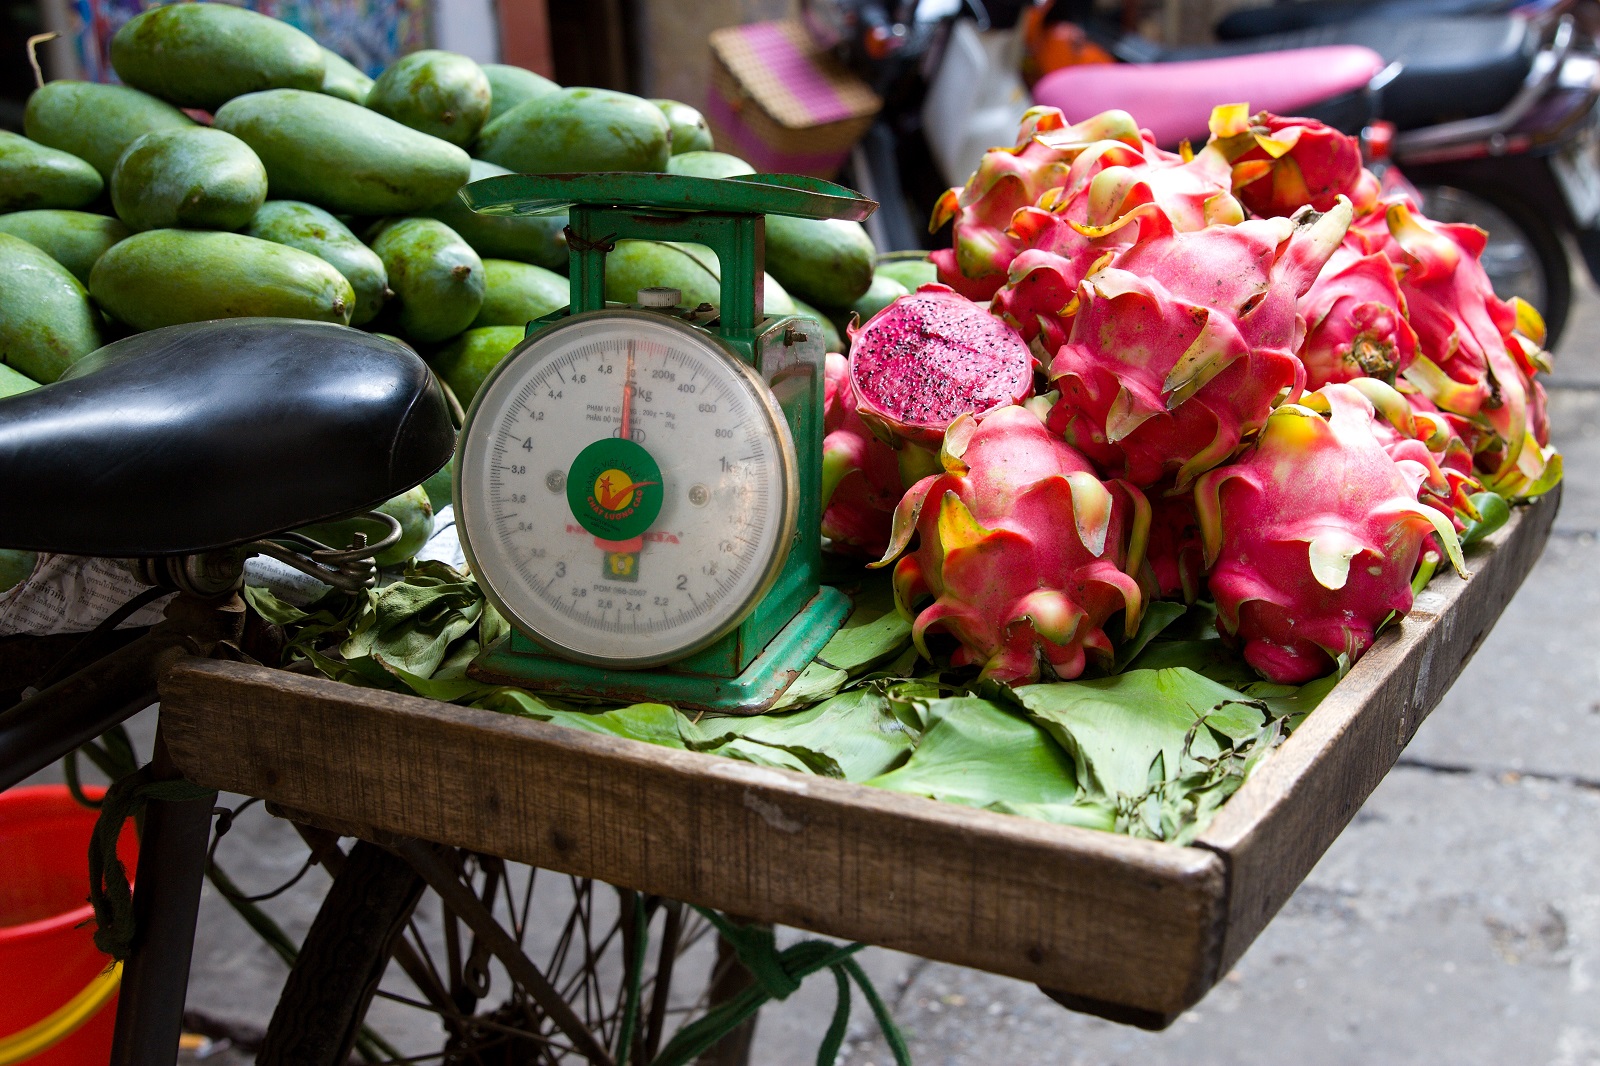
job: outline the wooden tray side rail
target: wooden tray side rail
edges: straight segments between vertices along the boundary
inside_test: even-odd
[[[1194,1001],[1212,980],[1202,961],[1215,955],[1223,895],[1222,864],[1213,854],[1008,816],[480,711],[239,664],[193,659],[173,671],[163,688],[163,726],[174,758],[190,779],[319,816],[370,837],[390,832],[445,843],[818,932],[893,947],[1073,991],[1164,1008]]]
[[[1435,705],[1537,558],[1558,504],[1550,498],[1523,510],[1470,559],[1474,578],[1437,580],[1404,623],[1392,628],[1322,705],[1232,799],[1195,847],[1178,847],[945,804],[886,791],[242,664],[190,658],[171,671],[162,689],[163,730],[177,766],[197,784],[264,798],[337,831],[378,838],[390,833],[450,844],[842,938],[860,940],[1038,983],[1074,1007],[1157,1027],[1197,1002],[1249,945],[1385,774],[1424,715]]]

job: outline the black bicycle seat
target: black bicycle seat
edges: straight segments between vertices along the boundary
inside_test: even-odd
[[[1176,48],[1159,52],[1159,61],[1187,60],[1330,45],[1358,45],[1370,48],[1388,61],[1402,63],[1400,74],[1382,91],[1381,116],[1405,131],[1448,121],[1497,113],[1510,102],[1528,75],[1540,45],[1539,35],[1527,19],[1490,15],[1451,18],[1370,18],[1220,44]]]
[[[426,479],[450,458],[455,438],[444,396],[423,360],[398,344],[352,328],[300,320],[241,318],[176,325],[117,341],[81,359],[57,382],[0,401],[0,547],[115,557],[183,554],[224,548],[377,505]]]

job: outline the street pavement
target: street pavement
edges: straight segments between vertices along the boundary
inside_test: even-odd
[[[1402,759],[1257,942],[1209,996],[1162,1033],[1150,1033],[1067,1012],[1027,984],[873,948],[860,956],[903,1027],[918,1066],[989,1066],[995,1064],[1295,1066],[1500,1066],[1600,1066],[1600,543],[1600,298],[1581,276],[1574,313],[1550,383],[1553,434],[1568,463],[1563,509],[1542,560],[1442,704],[1423,725]],[[286,969],[208,886],[204,896],[189,995],[190,1008],[246,1031],[263,1027]],[[751,1061],[758,1066],[809,1066],[833,1008],[833,981],[818,977],[788,1000],[762,1011]],[[246,891],[260,891],[293,876],[306,854],[292,830],[256,807],[242,815],[218,856]],[[315,868],[294,888],[263,905],[295,937],[309,925],[328,880]],[[858,998],[849,1041],[839,1061],[850,1066],[887,1066],[892,1060]],[[408,1049],[438,1045],[430,1025],[393,1004],[379,1002],[370,1019]],[[220,1045],[207,1061],[225,1066],[250,1062],[250,1055]],[[146,751],[152,724],[148,714],[136,724]],[[404,993],[404,980],[390,976],[387,986]]]

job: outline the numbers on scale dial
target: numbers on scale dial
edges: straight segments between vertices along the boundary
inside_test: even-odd
[[[780,521],[783,466],[765,411],[736,378],[709,362],[722,356],[677,337],[643,336],[622,343],[614,336],[579,344],[536,364],[501,411],[489,457],[486,499],[503,552],[540,608],[563,617],[579,630],[624,636],[675,630],[719,609],[732,594],[747,595],[752,569],[762,568],[774,546],[774,525]],[[567,504],[566,472],[579,450],[593,441],[619,434],[626,416],[629,438],[649,451],[662,468],[665,497],[661,514],[644,534],[630,574],[605,574],[607,551],[577,523]]]

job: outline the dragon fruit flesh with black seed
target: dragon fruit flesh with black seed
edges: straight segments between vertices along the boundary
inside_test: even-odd
[[[940,457],[945,469],[911,486],[895,513],[893,538],[879,566],[895,560],[894,584],[897,607],[913,622],[913,641],[929,657],[928,636],[939,632],[955,639],[954,665],[980,665],[983,676],[1012,684],[1028,684],[1050,674],[1067,681],[1082,674],[1088,655],[1106,662],[1114,651],[1103,626],[1120,610],[1130,636],[1137,628],[1145,600],[1138,580],[1151,512],[1143,493],[1124,482],[1102,482],[1089,460],[1049,432],[1032,411],[1018,405],[994,411],[981,421],[964,415],[949,428]],[[915,552],[903,555],[914,533],[920,536]]]
[[[1428,471],[1413,461],[1392,459],[1374,430],[1374,406],[1351,384],[1336,383],[1274,411],[1253,446],[1235,462],[1200,476],[1195,491],[1219,632],[1240,646],[1247,662],[1270,681],[1297,685],[1328,673],[1341,655],[1353,662],[1372,644],[1377,627],[1393,612],[1406,613],[1413,602],[1412,577],[1427,540],[1436,536],[1459,571],[1463,569],[1459,543],[1450,519],[1417,499]]]
[[[897,452],[870,431],[857,412],[858,401],[851,383],[848,359],[839,353],[828,353],[825,358],[825,396],[823,417],[822,508],[821,529],[835,551],[872,558],[880,557],[888,545],[894,510],[904,493]]]
[[[961,414],[981,415],[991,410],[1020,403],[1033,393],[1034,360],[1030,350],[1012,328],[980,306],[943,285],[931,284],[898,298],[863,325],[850,327],[850,380],[858,401],[858,411],[868,426],[884,440],[898,448],[908,443],[937,450],[947,427]]]
[[[1110,473],[1145,488],[1172,476],[1178,490],[1186,489],[1198,474],[1225,461],[1248,435],[1261,427],[1276,404],[1299,396],[1305,371],[1295,354],[1304,328],[1295,305],[1344,236],[1352,212],[1343,200],[1331,211],[1319,214],[1306,209],[1293,219],[1259,219],[1183,233],[1153,204],[1137,212],[1138,237],[1131,247],[1082,282],[1071,337],[1051,361],[1049,377],[1062,396],[1051,412],[1050,427]]]

